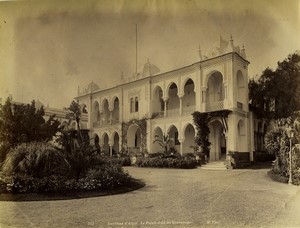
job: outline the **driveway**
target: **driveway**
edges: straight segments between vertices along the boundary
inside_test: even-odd
[[[267,169],[218,171],[196,169],[192,170],[164,169],[158,169],[128,167],[124,168],[134,177],[141,179],[146,182],[146,186],[142,189],[124,194],[83,199],[55,201],[25,202],[0,202],[0,227],[134,227],[285,227],[300,226],[300,187],[292,186],[271,181],[267,175]]]

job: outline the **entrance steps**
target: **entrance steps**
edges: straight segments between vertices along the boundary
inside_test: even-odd
[[[200,169],[209,170],[218,170],[222,171],[223,170],[227,170],[225,165],[224,162],[225,161],[212,161],[206,164],[201,165],[201,167],[199,167]]]

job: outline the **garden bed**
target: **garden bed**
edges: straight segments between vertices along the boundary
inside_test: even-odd
[[[146,184],[139,180],[135,179],[131,179],[129,182],[112,190],[101,190],[79,191],[58,192],[54,193],[19,193],[15,194],[11,193],[0,193],[0,201],[39,201],[60,200],[65,200],[85,198],[102,196],[118,194],[124,193],[136,190],[141,188],[145,186],[145,185]]]
[[[191,169],[198,168],[196,167],[200,165],[199,164],[196,160],[190,159],[186,159],[170,158],[166,158],[155,157],[151,158],[145,158],[138,160],[137,159],[136,166],[141,167],[163,168],[168,168],[187,169]]]

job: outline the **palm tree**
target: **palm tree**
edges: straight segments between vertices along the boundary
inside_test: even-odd
[[[73,120],[75,120],[77,125],[77,130],[78,134],[80,137],[81,141],[83,141],[83,138],[80,131],[80,126],[81,112],[81,108],[79,104],[76,100],[73,100],[68,109],[67,107],[68,112],[69,111],[66,115],[66,118],[69,119],[69,123]]]
[[[169,134],[165,135],[164,133],[161,137],[160,135],[155,135],[155,141],[154,139],[153,143],[157,143],[164,149],[164,153],[167,154],[168,150],[168,146],[169,142],[173,140],[173,139],[169,137]]]

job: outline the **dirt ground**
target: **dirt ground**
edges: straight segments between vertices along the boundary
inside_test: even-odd
[[[145,187],[135,191],[123,194],[70,200],[23,202],[0,202],[0,227],[134,227],[300,227],[300,187],[275,182],[270,179],[267,174],[268,169],[252,169],[217,171],[196,169],[190,170],[160,169],[125,167],[133,177],[141,179],[146,183]]]

